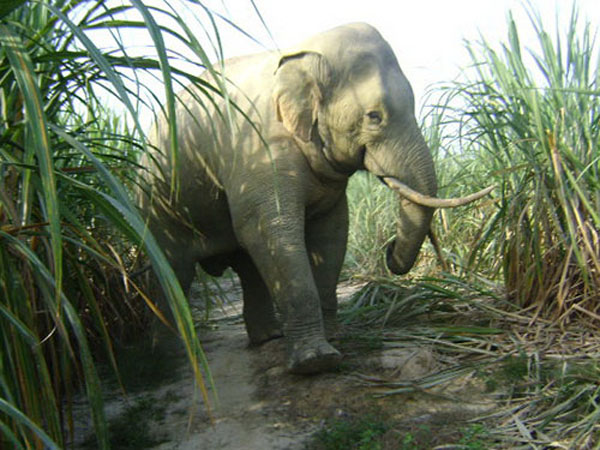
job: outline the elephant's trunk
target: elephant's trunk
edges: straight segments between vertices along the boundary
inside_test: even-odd
[[[402,198],[400,199],[401,205],[397,225],[397,230],[395,239],[388,245],[386,253],[386,262],[388,267],[391,272],[398,275],[407,273],[413,266],[420,250],[422,244],[429,231],[431,219],[433,214],[433,209],[417,205]]]
[[[365,166],[369,171],[382,178],[388,176],[394,177],[415,191],[427,196],[435,197],[437,190],[437,184],[434,166],[431,154],[415,122],[412,133],[407,133],[395,151],[381,149],[365,156]],[[405,274],[413,267],[423,242],[429,231],[434,208],[419,205],[399,195],[400,206],[398,217],[396,237],[388,246],[386,256],[386,262],[390,271],[395,274]]]

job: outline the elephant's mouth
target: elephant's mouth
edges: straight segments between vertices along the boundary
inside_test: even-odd
[[[363,170],[365,167],[365,158],[367,153],[367,149],[366,145],[364,145],[359,148],[359,156],[360,166]]]
[[[335,159],[329,146],[323,146],[322,151],[327,161],[334,170],[336,172],[343,175],[348,176],[352,175],[357,169],[348,164],[346,164]]]
[[[327,137],[322,135],[322,130],[319,129],[318,124],[315,124],[315,131],[313,141],[321,150],[325,158],[334,171],[345,176],[351,176],[357,169],[357,167],[353,164],[336,159],[331,147],[331,141]],[[360,153],[360,165],[358,168],[364,167],[364,157],[366,153],[366,146],[363,146],[359,149]]]
[[[380,164],[373,158],[371,157],[368,162],[366,160],[368,156],[366,144],[359,148],[361,160],[361,167],[366,170],[367,170],[373,175],[381,182],[388,187],[390,186],[385,182],[384,178],[390,176],[382,168]]]

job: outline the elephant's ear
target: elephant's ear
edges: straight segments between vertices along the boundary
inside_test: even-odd
[[[301,52],[282,57],[275,73],[275,84],[273,92],[273,99],[275,103],[277,118],[287,130],[305,142],[310,140],[313,126],[316,121],[319,106],[331,80],[331,71],[327,62],[323,56],[314,52]]]

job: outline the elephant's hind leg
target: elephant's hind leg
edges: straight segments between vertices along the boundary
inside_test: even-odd
[[[245,252],[239,252],[233,257],[232,266],[240,278],[243,292],[243,314],[247,332],[251,345],[257,345],[265,342],[269,340],[283,336],[282,328],[280,323],[276,316],[274,305],[266,285],[251,259]]]

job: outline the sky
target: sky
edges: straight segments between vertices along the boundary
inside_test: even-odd
[[[436,0],[253,0],[272,36],[267,33],[250,0],[216,0],[206,2],[241,26],[267,48],[284,48],[295,44],[311,35],[345,23],[359,21],[369,23],[377,28],[393,48],[402,69],[411,83],[418,104],[424,100],[427,89],[434,84],[449,82],[456,78],[470,62],[464,43],[465,39],[476,41],[482,36],[492,45],[506,41],[508,12],[512,11],[521,34],[521,45],[535,47],[537,43],[527,14],[529,4],[540,13],[549,32],[555,32],[557,17],[561,28],[565,30],[571,15],[572,0]],[[262,46],[244,37],[236,30],[224,25],[220,29],[225,55],[234,56],[260,51]],[[587,19],[595,29],[600,25],[600,0],[578,0],[581,24]]]

